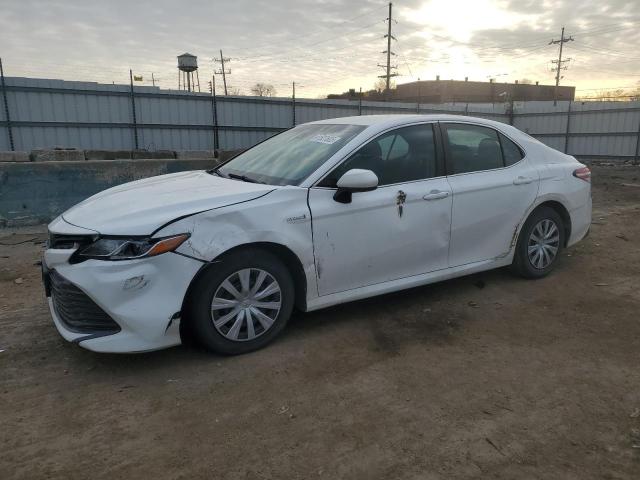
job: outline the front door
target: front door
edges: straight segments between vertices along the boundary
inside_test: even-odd
[[[313,238],[319,295],[326,295],[446,268],[448,255],[452,197],[450,187],[437,161],[433,124],[420,124],[393,130],[382,134],[365,145],[336,168],[323,180],[309,190],[309,202],[312,218]],[[379,178],[378,189],[369,192],[353,193],[351,203],[341,203],[334,200],[335,184],[341,175],[353,168],[371,169]]]
[[[449,265],[453,267],[480,261],[501,258],[509,253],[516,230],[530,206],[535,201],[538,191],[539,175],[536,169],[524,156],[524,152],[504,135],[489,127],[460,123],[442,123],[442,128],[447,159],[448,177],[453,193],[452,223]]]

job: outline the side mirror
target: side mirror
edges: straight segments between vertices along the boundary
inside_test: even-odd
[[[363,192],[375,190],[378,185],[378,178],[374,172],[370,170],[360,169],[351,169],[344,173],[337,182],[337,190],[333,197],[335,201],[342,203],[350,203],[352,200],[352,193],[357,192]]]

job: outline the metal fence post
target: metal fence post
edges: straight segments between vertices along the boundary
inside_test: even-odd
[[[508,110],[509,125],[513,126],[514,124],[514,100],[512,96],[509,101],[508,105],[509,111]]]
[[[295,128],[296,122],[296,107],[295,86],[295,82],[293,82],[292,85],[293,89],[292,90],[292,124]]]
[[[132,108],[133,130],[134,135],[134,139],[135,149],[138,150],[139,148],[139,143],[137,125],[135,101],[133,82],[132,70],[130,68],[130,93]]]
[[[2,63],[2,59],[0,57],[0,86],[2,90],[2,95],[3,97],[5,114],[7,130],[9,141],[11,151],[15,151],[15,147],[14,142],[11,122],[7,97],[5,80]]]
[[[638,130],[636,138],[636,145],[635,154],[633,162],[633,165],[637,165],[640,164],[640,118],[639,119],[638,126]],[[640,117],[640,112],[639,111],[639,115]]]
[[[572,109],[572,103],[573,102],[569,101],[567,113],[566,131],[565,132],[564,144],[563,153],[568,154],[568,149],[570,133],[570,125]]]
[[[212,75],[212,95],[211,99],[212,103],[213,128],[214,138],[214,150],[219,150],[219,130],[218,126],[217,105],[217,100],[215,82],[215,75]]]

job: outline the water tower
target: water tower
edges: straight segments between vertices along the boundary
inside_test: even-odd
[[[177,57],[178,61],[179,76],[178,79],[178,88],[189,91],[195,91],[196,83],[197,83],[198,92],[200,92],[199,76],[198,74],[197,57],[189,53],[185,53]],[[194,78],[194,71],[195,73],[195,81]]]

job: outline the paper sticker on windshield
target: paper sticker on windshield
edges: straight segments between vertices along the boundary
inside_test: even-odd
[[[334,143],[341,139],[340,138],[340,137],[333,135],[324,135],[321,134],[313,136],[309,140],[317,143],[329,144],[329,145]]]

